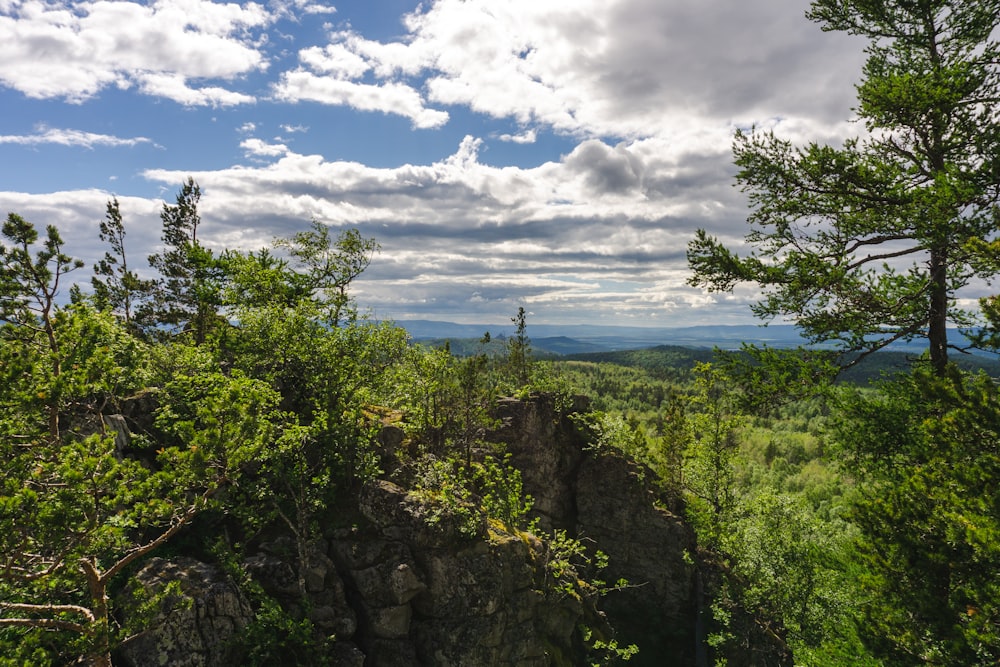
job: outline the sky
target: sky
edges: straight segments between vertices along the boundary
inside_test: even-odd
[[[687,286],[686,246],[700,227],[738,248],[746,231],[747,203],[733,180],[732,138],[736,128],[769,128],[790,141],[836,143],[860,131],[852,109],[864,59],[863,40],[825,31],[805,18],[808,0],[390,0],[231,2],[196,0],[53,2],[0,0],[0,215],[15,212],[39,226],[57,225],[71,254],[91,264],[105,252],[97,233],[108,199],[117,196],[126,226],[126,251],[136,267],[160,244],[160,211],[190,175],[202,187],[200,241],[213,248],[258,249],[320,221],[336,231],[355,228],[382,247],[353,289],[361,309],[379,319],[504,323],[523,306],[531,323],[667,327],[751,322],[752,289],[715,295]],[[89,268],[72,276],[88,283]]]

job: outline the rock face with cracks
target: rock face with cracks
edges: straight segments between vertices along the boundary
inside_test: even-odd
[[[612,452],[591,451],[585,435],[573,422],[570,416],[557,410],[551,397],[541,396],[528,401],[502,400],[496,412],[502,423],[494,436],[512,454],[512,464],[522,472],[524,490],[535,498],[535,510],[541,526],[563,530],[608,555],[608,566],[600,577],[611,584],[623,578],[630,586],[610,593],[600,603],[621,644],[636,643],[641,649],[630,665],[695,664],[697,603],[695,596],[695,569],[691,562],[697,550],[693,530],[678,516],[664,507],[651,485],[652,472]],[[576,405],[576,412],[586,405]]]
[[[585,655],[581,627],[593,628],[595,636],[608,637],[612,626],[619,644],[638,643],[640,652],[631,665],[695,665],[695,571],[686,554],[696,552],[693,535],[683,521],[662,506],[646,479],[650,473],[614,454],[589,451],[584,432],[546,396],[526,400],[505,399],[497,407],[498,426],[489,437],[511,453],[511,464],[521,471],[525,493],[532,495],[540,534],[557,528],[608,555],[609,565],[600,578],[612,583],[624,577],[630,586],[601,598],[585,587],[572,594],[556,586],[546,565],[550,549],[544,540],[523,531],[513,531],[479,514],[461,519],[434,511],[433,501],[384,478],[367,483],[358,496],[354,526],[330,530],[309,548],[306,567],[300,568],[290,537],[263,543],[244,561],[244,569],[294,617],[307,616],[318,631],[333,639],[335,665],[397,667],[417,665],[581,665]],[[192,602],[182,605],[122,651],[124,665],[231,665],[230,639],[253,618],[249,605],[218,571],[188,559],[152,560],[137,579],[151,588],[174,576]]]
[[[165,609],[146,632],[140,634],[119,649],[115,664],[130,667],[225,667],[233,664],[237,657],[233,650],[233,641],[239,633],[253,618],[252,609],[237,587],[217,568],[190,558],[180,557],[169,560],[154,557],[136,574],[136,583],[157,594],[170,582],[179,582],[179,593],[166,595]]]

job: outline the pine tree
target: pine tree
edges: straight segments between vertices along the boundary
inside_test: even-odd
[[[128,326],[133,324],[137,306],[148,297],[154,285],[154,281],[141,279],[138,274],[129,269],[125,248],[125,230],[117,197],[107,202],[106,218],[100,223],[99,238],[110,245],[110,250],[106,252],[103,258],[94,265],[94,275],[91,280],[95,301],[99,308],[107,308],[119,314]]]
[[[725,292],[742,282],[763,287],[763,297],[752,309],[761,319],[791,318],[812,342],[835,343],[848,360],[901,340],[925,337],[934,371],[943,375],[948,362],[948,326],[969,327],[976,323],[975,315],[960,308],[955,293],[975,279],[990,279],[1000,267],[1000,254],[990,242],[1000,233],[1000,50],[995,34],[1000,21],[1000,0],[913,0],[888,2],[865,0],[816,0],[807,15],[827,29],[869,37],[868,58],[858,92],[857,114],[869,133],[839,147],[815,144],[800,148],[770,132],[738,132],[734,148],[739,180],[752,205],[746,242],[753,251],[742,258],[702,230],[689,246],[688,257],[694,273],[691,284]]]
[[[179,192],[173,205],[164,204],[161,214],[163,251],[149,256],[149,264],[163,276],[153,289],[154,299],[143,311],[143,317],[173,329],[191,333],[196,343],[204,343],[211,329],[218,323],[217,311],[222,302],[221,294],[222,268],[212,252],[198,241],[197,234],[201,220],[198,211],[201,189],[190,177]]]

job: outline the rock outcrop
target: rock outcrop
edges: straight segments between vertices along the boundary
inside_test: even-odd
[[[403,488],[384,480],[368,484],[361,494],[360,509],[370,524],[335,532],[330,548],[360,614],[358,642],[367,652],[368,664],[389,667],[420,664],[448,666],[477,665],[546,665],[573,659],[577,626],[598,613],[583,601],[549,592],[544,568],[538,564],[545,546],[528,534],[511,534],[482,520],[479,535],[470,536],[448,521],[426,522],[426,506]]]
[[[621,645],[636,643],[641,650],[631,665],[695,665],[695,572],[688,555],[696,551],[692,533],[681,519],[666,509],[645,479],[648,472],[613,453],[589,450],[586,434],[547,397],[502,401],[497,410],[498,426],[489,436],[511,453],[511,464],[521,471],[525,492],[532,496],[541,534],[557,529],[608,555],[609,565],[600,577],[611,584],[625,578],[629,585],[602,598],[580,581],[571,591],[557,585],[547,567],[550,546],[534,534],[510,530],[477,511],[450,515],[425,494],[415,493],[386,478],[367,483],[358,495],[356,508],[339,508],[352,517],[345,527],[327,529],[323,540],[310,544],[304,559],[292,538],[273,538],[255,545],[243,568],[294,618],[306,617],[332,643],[336,664],[348,667],[551,665],[588,664],[581,626],[595,629],[595,636],[615,637]],[[230,664],[232,638],[253,619],[249,604],[217,570],[188,559],[152,560],[137,579],[152,591],[175,578],[188,601],[157,621],[152,629],[120,651],[122,665],[204,666]],[[396,433],[382,445],[398,448]]]
[[[591,451],[586,437],[569,415],[558,412],[551,397],[541,396],[525,402],[508,398],[499,404],[497,414],[502,424],[493,437],[506,445],[514,466],[521,471],[525,490],[535,499],[535,511],[542,527],[561,529],[608,555],[609,563],[601,578],[611,584],[625,578],[629,587],[609,593],[600,603],[622,644],[635,643],[641,648],[631,665],[694,665],[696,644],[695,625],[698,607],[695,597],[695,571],[692,561],[697,550],[694,535],[687,523],[667,509],[649,482],[653,473],[613,452]]]
[[[168,593],[161,607],[164,611],[150,623],[148,629],[119,648],[114,663],[126,667],[228,667],[235,662],[234,641],[239,632],[253,620],[253,611],[241,592],[218,568],[190,558],[178,557],[173,559],[153,558],[136,574],[135,583],[153,595],[160,594],[169,583],[179,583],[179,594]]]

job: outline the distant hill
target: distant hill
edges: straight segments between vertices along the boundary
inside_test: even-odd
[[[529,322],[527,330],[533,349],[537,352],[563,355],[648,348],[666,345],[711,349],[738,350],[744,342],[780,348],[796,347],[805,343],[797,328],[791,325],[711,325],[665,328],[594,325],[534,325]],[[450,322],[421,320],[407,320],[394,322],[408,331],[414,340],[420,342],[473,339],[477,341],[488,331],[493,338],[504,338],[515,334],[514,324],[459,324]],[[909,343],[900,343],[890,346],[889,351],[920,355],[926,348],[926,343],[920,339]],[[961,341],[961,336],[956,329],[949,332],[952,340]]]
[[[662,345],[676,345],[707,348],[738,349],[744,341],[780,347],[793,347],[804,343],[795,327],[787,325],[769,326],[744,325],[738,326],[704,326],[673,328],[583,325],[535,325],[528,323],[527,332],[536,351],[558,354],[570,354],[647,348]],[[407,320],[394,322],[408,331],[416,342],[455,341],[470,339],[478,340],[488,331],[493,338],[504,338],[515,334],[514,324],[482,324],[472,325],[430,320]]]
[[[602,362],[643,369],[655,377],[666,378],[676,378],[699,362],[710,362],[716,360],[716,353],[712,350],[679,346],[659,346],[637,350],[627,350],[607,352],[574,354],[561,357],[565,360],[576,361]],[[841,381],[865,384],[882,376],[904,371],[911,367],[918,355],[909,352],[891,351],[882,351],[869,356],[856,366],[843,373],[840,377]],[[964,369],[972,371],[982,370],[992,377],[1000,377],[1000,363],[994,358],[977,355],[956,355],[954,362]]]
[[[757,326],[753,325],[660,328],[590,326],[529,325],[528,330],[532,351],[537,358],[555,357],[559,359],[610,363],[641,368],[654,375],[667,377],[690,368],[696,362],[713,361],[716,349],[736,351],[746,342],[781,348],[796,347],[805,343],[796,328],[788,325]],[[489,332],[492,339],[485,352],[500,352],[506,338],[516,332],[513,325],[469,325],[430,321],[402,321],[395,323],[407,329],[415,341],[434,346],[449,344],[455,354],[463,356],[485,350],[479,342],[485,332]],[[846,381],[865,383],[883,374],[904,370],[926,349],[923,340],[908,344],[900,344],[873,355],[841,377]],[[961,367],[971,370],[982,370],[995,377],[1000,377],[1000,363],[995,355],[964,355],[955,353],[951,358]]]

